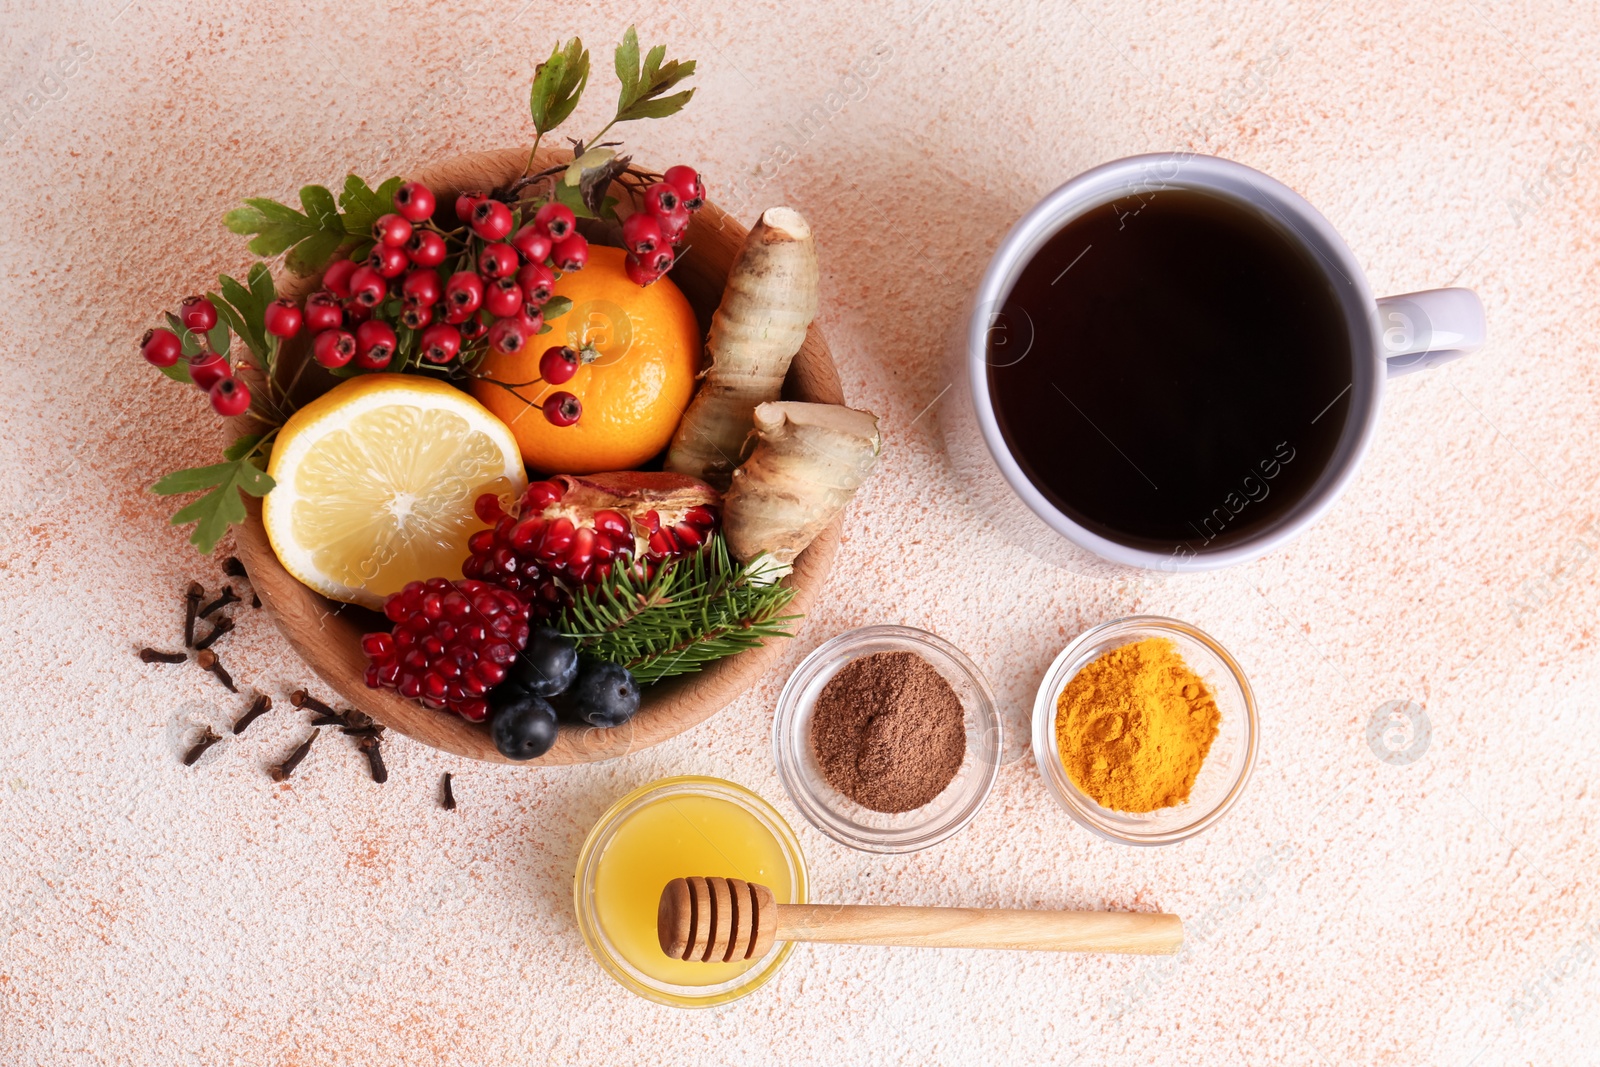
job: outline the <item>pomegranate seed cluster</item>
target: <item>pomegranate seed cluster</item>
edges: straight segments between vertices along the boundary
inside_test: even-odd
[[[362,638],[362,648],[370,661],[365,678],[368,687],[393,689],[432,708],[450,709],[469,721],[480,722],[488,716],[487,693],[505,680],[509,667],[530,639],[530,604],[512,592],[481,581],[434,578],[424,582],[413,582],[387,599],[383,612],[394,625],[391,633],[369,633]]]
[[[564,489],[553,481],[532,482],[514,514],[507,514],[495,494],[483,494],[475,504],[478,516],[493,527],[473,534],[463,572],[467,577],[490,582],[528,601],[540,618],[547,618],[571,601],[569,589],[596,586],[618,567],[633,564],[639,577],[651,577],[661,562],[687,554],[702,546],[717,526],[717,509],[703,504],[686,509],[681,517],[668,521],[654,508],[631,514],[614,508],[590,509],[563,505]]]

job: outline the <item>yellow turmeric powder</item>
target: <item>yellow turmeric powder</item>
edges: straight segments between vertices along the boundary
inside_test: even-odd
[[[1142,814],[1186,801],[1218,730],[1220,716],[1212,692],[1182,658],[1171,639],[1150,637],[1106,652],[1078,672],[1057,699],[1056,739],[1064,766],[1076,786],[1104,808]]]

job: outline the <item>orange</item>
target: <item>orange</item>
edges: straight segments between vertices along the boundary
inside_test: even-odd
[[[570,310],[547,321],[553,330],[531,338],[521,351],[508,356],[490,352],[479,371],[487,380],[473,382],[472,394],[511,428],[526,464],[538,472],[579,474],[635,469],[665,449],[692,396],[701,357],[701,333],[691,305],[667,276],[642,288],[624,274],[624,251],[594,244],[583,270],[562,274],[552,293],[572,300]],[[549,347],[591,345],[599,357],[579,367],[571,379],[557,386],[538,382],[540,358]],[[574,393],[582,404],[579,421],[561,428],[547,421],[539,405],[556,390]]]

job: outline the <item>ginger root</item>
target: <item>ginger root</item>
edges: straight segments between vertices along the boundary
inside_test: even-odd
[[[792,561],[837,517],[869,474],[882,448],[875,414],[836,405],[768,401],[756,407],[752,415],[758,443],[748,460],[735,470],[724,503],[724,535],[734,557],[755,567],[765,580],[774,580],[792,570]]]
[[[793,356],[798,352],[817,309],[818,266],[811,228],[801,214],[784,206],[765,211],[750,232],[730,272],[720,305],[714,315],[705,347],[710,360],[701,385],[675,432],[665,463],[666,469],[700,479],[719,489],[726,489],[747,445],[755,406],[778,399]]]

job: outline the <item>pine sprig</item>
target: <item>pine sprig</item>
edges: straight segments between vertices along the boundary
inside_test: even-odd
[[[782,613],[794,596],[794,590],[784,585],[755,583],[746,568],[732,561],[723,538],[718,534],[699,552],[661,567],[651,579],[640,579],[621,569],[594,590],[581,592],[559,621],[560,630],[577,642],[584,653],[624,665],[642,685],[700,669],[711,662],[762,645],[767,639],[793,636],[787,625],[802,616]]]

